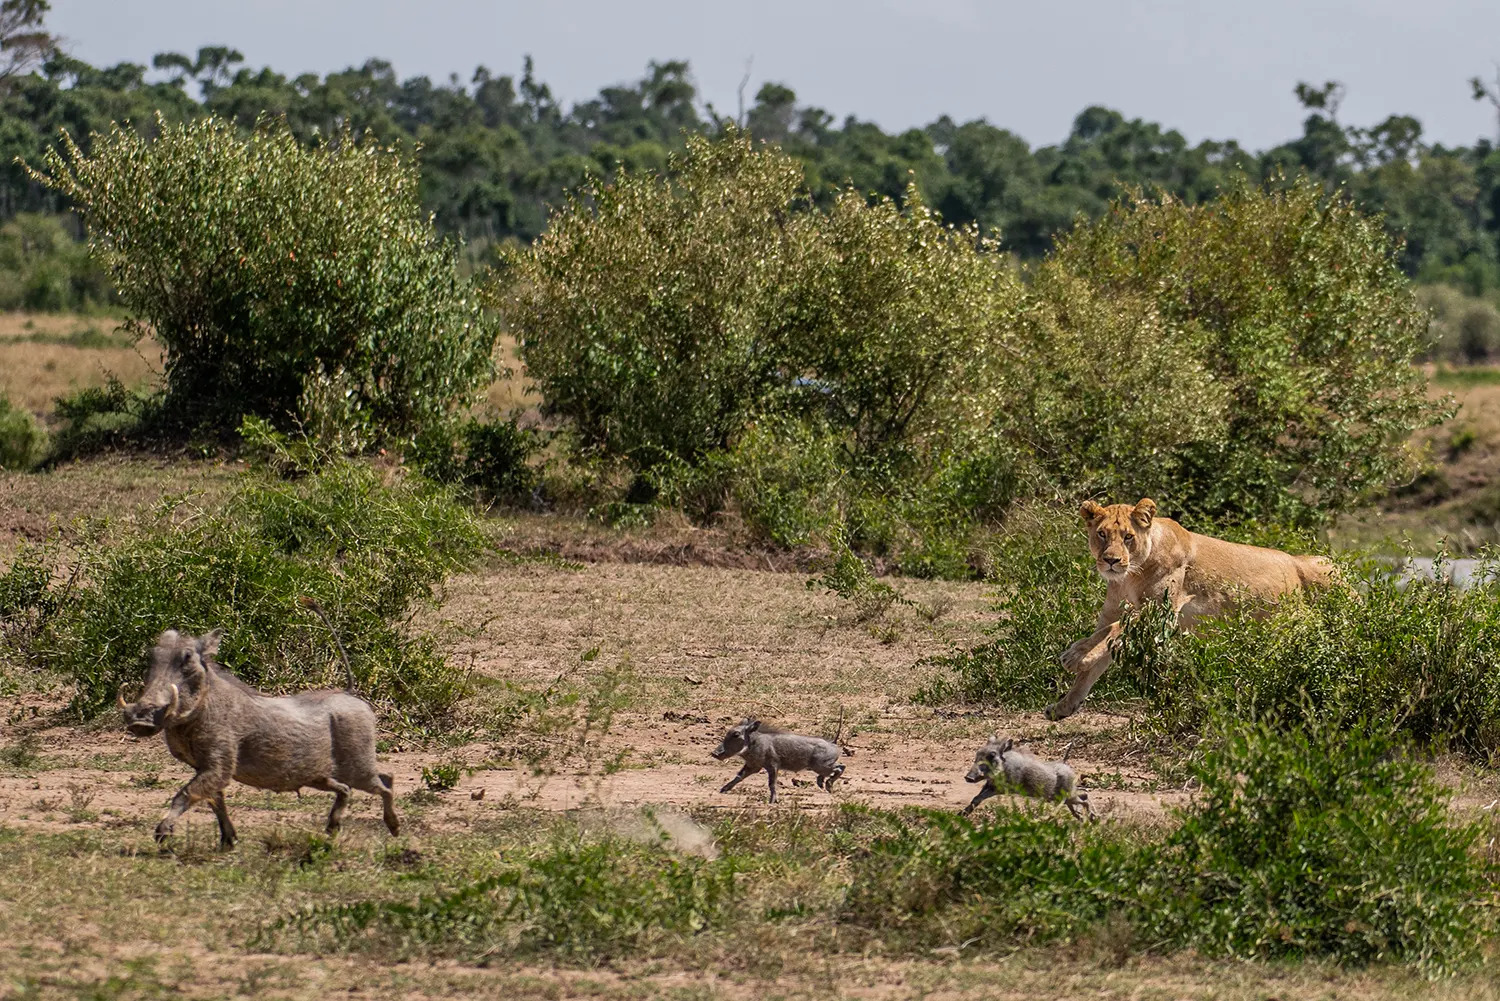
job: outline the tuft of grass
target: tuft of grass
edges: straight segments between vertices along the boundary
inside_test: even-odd
[[[0,470],[29,470],[41,462],[48,449],[48,435],[32,414],[25,410],[13,406],[8,396],[0,391]]]

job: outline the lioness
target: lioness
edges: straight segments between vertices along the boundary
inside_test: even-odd
[[[1146,497],[1135,505],[1119,504],[1106,507],[1089,500],[1081,509],[1096,567],[1109,585],[1094,633],[1071,644],[1061,655],[1062,664],[1077,675],[1068,694],[1046,710],[1047,719],[1062,719],[1076,712],[1112,660],[1112,645],[1121,633],[1123,605],[1140,606],[1143,602],[1167,595],[1182,627],[1190,630],[1195,620],[1229,611],[1237,600],[1248,598],[1270,603],[1284,595],[1331,582],[1332,565],[1322,557],[1296,556],[1277,550],[1229,542],[1190,532],[1171,519],[1156,517],[1156,502]]]

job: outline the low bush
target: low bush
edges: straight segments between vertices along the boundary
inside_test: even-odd
[[[436,422],[416,434],[407,454],[424,474],[439,482],[472,486],[490,498],[511,503],[528,501],[541,480],[531,461],[543,448],[543,439],[537,431],[519,428],[515,420],[482,421],[471,417],[461,422]]]
[[[1446,746],[1486,760],[1500,744],[1500,585],[1494,564],[1486,564],[1465,591],[1432,576],[1403,583],[1379,568],[1367,569],[1355,590],[1332,589],[1302,601],[1287,601],[1270,616],[1258,620],[1246,612],[1204,622],[1194,635],[1173,635],[1135,660],[1111,668],[1134,675],[1134,684],[1153,710],[1148,722],[1174,734],[1204,732],[1217,717],[1273,718],[1290,727],[1351,716],[1375,720],[1426,745]],[[1347,566],[1345,575],[1358,578],[1360,568]]]
[[[1066,687],[1059,657],[1068,644],[1093,632],[1106,587],[1096,570],[1074,516],[1049,508],[1015,511],[1004,534],[992,541],[990,577],[996,582],[995,622],[986,641],[968,649],[930,658],[918,666],[936,672],[918,692],[918,700],[929,703],[978,702],[1022,709],[1036,709],[1055,701]],[[1136,690],[1124,673],[1111,670],[1096,688],[1092,698],[1105,701]]]
[[[1220,734],[1192,771],[1202,790],[1162,841],[1135,841],[1118,828],[1076,828],[1035,807],[1021,811],[1002,809],[982,823],[945,813],[918,811],[883,818],[888,830],[855,858],[841,920],[878,933],[877,940],[893,951],[964,944],[994,950],[1037,940],[1086,938],[1103,923],[1124,928],[1134,950],[1164,952],[1186,949],[1239,958],[1329,958],[1344,964],[1401,963],[1435,975],[1475,960],[1490,926],[1496,873],[1473,852],[1479,832],[1448,815],[1444,791],[1425,766],[1401,755],[1376,727],[1326,725],[1289,733],[1263,725],[1238,725]]]
[[[43,458],[48,448],[48,436],[32,414],[23,409],[14,407],[7,396],[0,392],[0,470],[27,470],[37,465]]]
[[[253,476],[218,510],[189,510],[183,498],[168,500],[142,529],[121,539],[85,539],[69,557],[69,572],[52,574],[54,584],[32,598],[33,605],[66,588],[67,601],[58,602],[26,653],[27,663],[57,672],[77,687],[70,709],[84,718],[109,709],[118,686],[138,684],[143,674],[143,653],[161,630],[171,627],[197,632],[223,627],[222,661],[247,682],[274,692],[329,685],[343,687],[345,674],[324,626],[296,602],[300,595],[314,596],[326,609],[351,657],[358,690],[400,727],[418,731],[443,725],[466,689],[463,675],[445,663],[430,637],[411,634],[406,626],[413,603],[428,600],[449,572],[466,564],[485,543],[475,518],[446,491],[416,479],[384,484],[380,472],[359,463],[336,461],[290,482]]]
[[[163,407],[164,395],[158,390],[129,388],[111,374],[103,386],[85,387],[57,399],[54,414],[63,424],[56,433],[49,461],[63,461],[112,449],[136,446],[160,438],[166,431]]]
[[[736,864],[732,859],[704,860],[617,838],[573,835],[527,851],[502,871],[472,878],[462,889],[423,896],[414,902],[376,901],[312,906],[268,926],[258,937],[265,943],[284,941],[342,950],[376,952],[386,957],[435,956],[474,959],[499,953],[549,956],[569,963],[594,964],[627,955],[638,955],[669,939],[687,937],[725,924],[739,895],[735,883]]]

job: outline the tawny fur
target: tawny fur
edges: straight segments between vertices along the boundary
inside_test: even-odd
[[[1134,505],[1085,503],[1081,511],[1095,565],[1107,583],[1107,593],[1094,633],[1073,643],[1061,655],[1062,664],[1078,676],[1069,692],[1045,712],[1049,719],[1060,719],[1075,713],[1112,660],[1111,645],[1119,638],[1125,605],[1139,607],[1146,601],[1168,597],[1183,629],[1191,631],[1198,620],[1222,614],[1247,601],[1261,614],[1287,595],[1333,583],[1333,567],[1326,558],[1293,555],[1278,550],[1230,542],[1191,532],[1170,518],[1156,517],[1156,503],[1147,497]]]

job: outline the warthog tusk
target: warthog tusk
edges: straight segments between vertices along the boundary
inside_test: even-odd
[[[179,704],[179,691],[177,686],[174,684],[170,686],[171,698],[166,714],[168,718],[176,717]]]
[[[117,689],[117,700],[119,708],[123,709],[128,708],[128,704],[123,697],[123,682]]]

